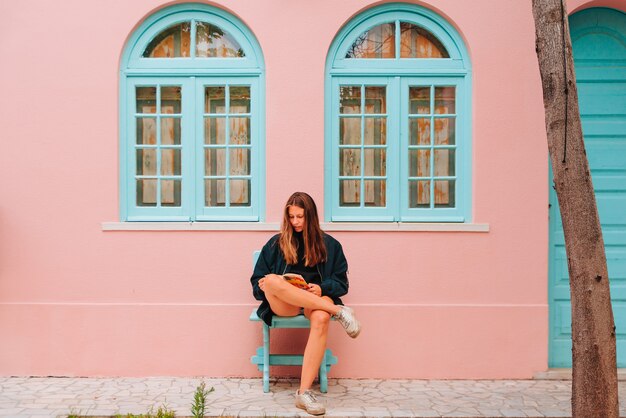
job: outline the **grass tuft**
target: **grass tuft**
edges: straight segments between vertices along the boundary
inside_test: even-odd
[[[214,391],[214,388],[206,389],[206,385],[204,381],[202,381],[195,391],[194,396],[194,400],[191,407],[191,412],[193,417],[198,418],[204,417],[206,405],[206,398],[208,394]]]

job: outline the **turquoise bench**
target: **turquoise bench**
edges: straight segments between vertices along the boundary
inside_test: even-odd
[[[249,319],[263,324],[263,345],[257,348],[256,355],[251,356],[251,362],[257,365],[259,370],[263,372],[263,392],[269,392],[269,366],[279,365],[302,366],[303,355],[287,354],[270,354],[270,333],[271,329],[282,328],[310,328],[310,321],[303,315],[299,315],[292,317],[287,317],[273,316],[272,323],[270,327],[257,316],[256,307],[252,312]],[[328,386],[327,374],[333,364],[336,364],[338,360],[332,353],[330,349],[326,349],[320,366],[319,373],[320,391],[326,394]],[[255,264],[260,252],[255,251],[253,258]]]

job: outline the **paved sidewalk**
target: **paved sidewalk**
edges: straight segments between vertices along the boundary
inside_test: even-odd
[[[571,417],[570,401],[571,382],[564,380],[482,380],[478,381],[456,380],[419,380],[329,379],[329,392],[319,397],[326,403],[328,417]],[[203,380],[198,378],[45,378],[0,377],[0,416],[62,416],[70,413],[101,416],[122,413],[146,413],[151,406],[155,408],[164,403],[179,416],[189,416],[195,388]],[[285,380],[272,381],[270,394],[263,393],[261,379],[208,379],[202,379],[215,390],[208,395],[206,416],[247,417],[311,417],[293,405],[297,381]],[[626,382],[620,382],[620,415],[626,416]]]

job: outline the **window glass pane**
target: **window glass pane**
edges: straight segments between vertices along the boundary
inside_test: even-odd
[[[431,145],[431,122],[430,118],[413,118],[409,120],[409,141],[410,145]]]
[[[234,179],[229,181],[230,187],[230,206],[250,206],[250,180],[246,179]]]
[[[365,176],[386,176],[386,149],[381,148],[379,149],[370,149],[366,148],[364,151],[365,157],[365,164],[364,168]]]
[[[236,40],[229,34],[218,27],[204,22],[197,22],[196,27],[196,57],[203,57],[234,58],[245,56],[244,51]]]
[[[340,86],[340,113],[351,114],[357,114],[361,112],[361,86]]]
[[[409,167],[409,173],[410,177],[430,177],[430,149],[419,149],[417,150],[410,150],[409,157],[410,162]]]
[[[430,207],[430,181],[409,181],[409,208],[426,208]]]
[[[205,148],[205,176],[225,176],[226,170],[226,152],[225,148]]]
[[[455,207],[455,180],[438,180],[434,182],[435,204],[435,209],[440,207],[444,208],[451,208]]]
[[[358,36],[348,51],[345,58],[395,58],[395,23],[385,23],[372,28]]]
[[[435,128],[435,145],[455,145],[455,118],[434,118]]]
[[[177,86],[162,86],[161,89],[161,113],[166,114],[181,114],[181,87]]]
[[[181,145],[181,118],[161,118],[161,144],[168,145]]]
[[[360,180],[339,180],[340,206],[360,206]]]
[[[353,118],[340,118],[340,132],[339,143],[343,145],[344,144],[355,145],[361,143],[361,117],[355,117],[357,118],[351,117]]]
[[[230,113],[250,113],[250,86],[230,86]]]
[[[455,114],[455,87],[451,87],[435,87],[435,113],[440,114]]]
[[[364,123],[364,144],[369,145],[382,145],[386,144],[386,118],[365,118]]]
[[[219,113],[223,114],[226,113],[225,104],[225,86],[210,86],[205,88],[205,113]]]
[[[369,113],[382,114],[386,113],[386,87],[365,86],[365,113]]]
[[[181,149],[161,149],[161,175],[168,176],[181,174]]]
[[[430,114],[430,93],[431,87],[409,87],[409,114]]]
[[[170,27],[159,33],[149,44],[143,54],[143,58],[165,58],[186,57],[190,57],[190,22],[183,22]]]
[[[455,176],[455,150],[451,149],[434,149],[434,176]]]
[[[341,148],[340,151],[340,176],[361,176],[360,165],[361,167],[361,150],[358,148]]]
[[[242,175],[250,175],[250,148],[230,148],[229,152],[230,156],[230,161],[229,174],[237,176]]]
[[[205,120],[205,130],[204,134],[205,138],[204,143],[207,144],[225,144],[225,128],[226,118],[221,117],[206,117]]]
[[[137,196],[136,206],[156,206],[156,196],[157,180],[153,179],[138,179],[136,185]]]
[[[181,180],[161,180],[161,206],[177,207],[181,206]]]
[[[230,137],[229,144],[233,145],[237,145],[250,144],[250,117],[234,117],[230,119]]]
[[[377,207],[382,207],[386,206],[386,184],[385,180],[365,180],[364,182],[365,192],[364,190],[365,198],[364,206]]]
[[[136,87],[136,95],[137,113],[156,113],[156,87]]]
[[[136,118],[136,144],[145,144],[156,145],[156,118]]]
[[[400,22],[400,30],[401,34],[400,47],[400,54],[401,58],[449,58],[449,54],[440,41],[430,32],[418,26],[405,22]]]
[[[136,156],[136,167],[137,175],[150,175],[148,176],[156,175],[157,165],[157,158],[156,149],[152,148],[153,149],[137,149]]]
[[[225,206],[226,196],[225,189],[226,179],[205,179],[205,206],[210,207],[221,207]]]

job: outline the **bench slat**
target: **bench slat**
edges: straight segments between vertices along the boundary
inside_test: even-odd
[[[295,354],[269,354],[269,365],[281,365],[302,366],[303,355]],[[263,347],[261,346],[257,348],[257,354],[251,357],[251,362],[258,365],[260,370],[262,371],[262,367],[264,363],[263,356]],[[337,364],[337,357],[333,355],[331,349],[326,349],[326,365],[329,370],[331,365]]]

